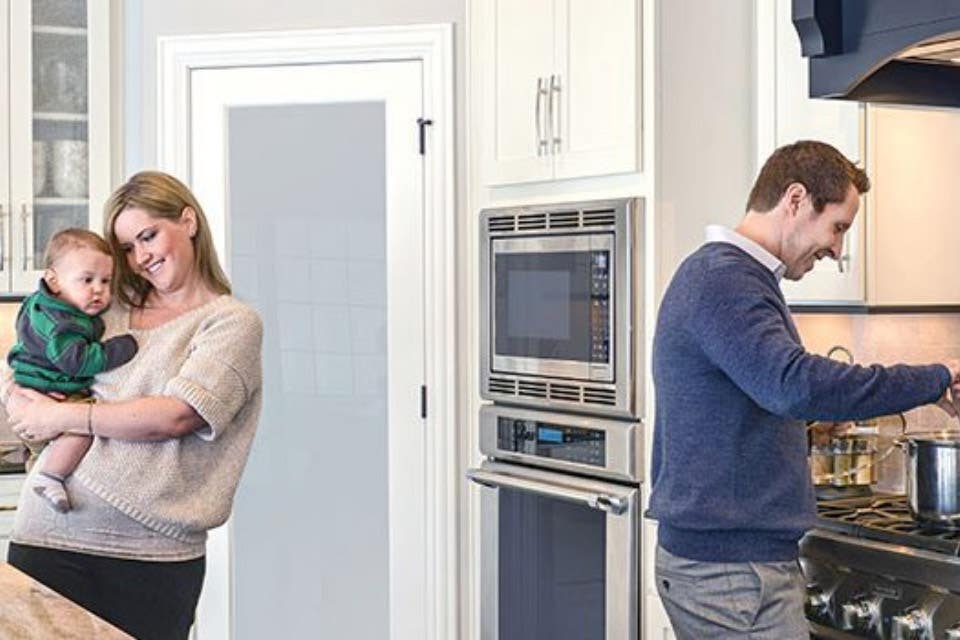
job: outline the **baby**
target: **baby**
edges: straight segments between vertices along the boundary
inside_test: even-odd
[[[45,270],[37,290],[24,301],[17,317],[17,342],[7,356],[17,384],[46,393],[55,392],[69,400],[92,402],[90,387],[96,374],[122,365],[132,359],[138,348],[134,337],[125,334],[100,342],[105,329],[103,320],[99,316],[110,304],[113,261],[108,244],[98,234],[82,229],[70,228],[56,233],[48,243],[45,255]],[[62,435],[50,443],[50,449],[35,479],[34,490],[59,512],[69,511],[71,507],[63,482],[74,470],[92,443],[92,437],[70,433]]]

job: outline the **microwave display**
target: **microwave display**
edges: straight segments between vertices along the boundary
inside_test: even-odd
[[[610,364],[610,342],[613,319],[610,295],[612,284],[611,265],[613,258],[611,249],[541,252],[498,252],[494,251],[494,304],[495,354],[499,356],[571,361],[593,364]]]

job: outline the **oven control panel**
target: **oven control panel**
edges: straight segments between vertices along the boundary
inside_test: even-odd
[[[606,464],[606,432],[602,430],[556,424],[544,421],[500,416],[497,420],[497,442],[499,450],[546,458],[550,458],[600,467]]]

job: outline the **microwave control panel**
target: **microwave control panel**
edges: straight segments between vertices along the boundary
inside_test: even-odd
[[[609,251],[592,251],[591,257],[591,362],[600,363],[609,363],[611,322],[610,317],[610,294],[611,280],[610,263],[611,255]]]
[[[605,431],[598,429],[580,428],[534,420],[511,418],[500,416],[497,423],[498,448],[504,451],[520,453],[531,456],[561,460],[601,467],[606,465]]]

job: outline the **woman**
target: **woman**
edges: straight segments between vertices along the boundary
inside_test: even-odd
[[[131,332],[140,350],[130,363],[99,376],[93,388],[97,404],[61,403],[31,390],[9,385],[7,405],[15,433],[30,441],[47,440],[63,433],[93,434],[94,445],[66,484],[75,510],[56,515],[31,490],[21,493],[7,561],[137,638],[187,638],[203,581],[206,531],[225,522],[249,451],[261,407],[261,322],[256,312],[230,295],[229,284],[217,260],[208,223],[190,190],[170,175],[142,171],[113,193],[105,208],[105,234],[115,258],[115,305],[104,314],[106,337]]]

